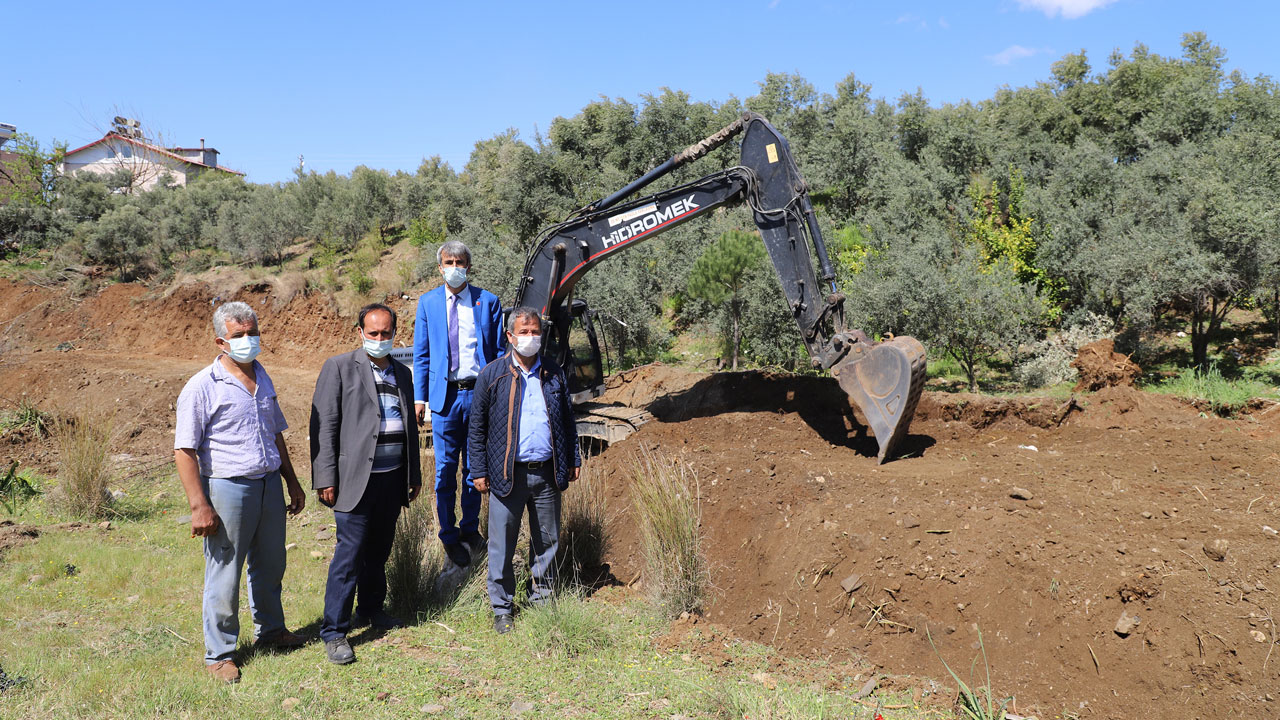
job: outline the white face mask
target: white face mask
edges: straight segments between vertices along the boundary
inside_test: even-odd
[[[462,267],[450,266],[443,269],[442,274],[447,285],[455,289],[460,287],[467,282],[467,269]]]
[[[540,335],[527,335],[525,336],[516,336],[514,345],[515,351],[520,355],[526,357],[531,357],[536,355],[540,349],[542,339]]]
[[[240,363],[247,363],[252,361],[260,354],[260,335],[246,335],[236,338],[224,339],[230,348],[225,352],[234,361]]]
[[[365,337],[361,329],[361,335],[363,342],[363,347],[367,354],[374,358],[382,358],[389,354],[392,349],[394,337],[386,340],[375,340]]]

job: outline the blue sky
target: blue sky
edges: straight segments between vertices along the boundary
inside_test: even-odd
[[[132,0],[128,3],[10,2],[0,15],[0,118],[46,143],[56,139],[75,146],[100,138],[115,113],[136,117],[169,145],[195,146],[202,137],[221,152],[221,163],[245,172],[254,183],[287,180],[301,153],[309,170],[348,172],[357,165],[413,171],[425,156],[439,155],[460,171],[476,142],[513,127],[529,142],[557,116],[571,116],[600,95],[634,101],[668,86],[709,102],[753,95],[767,72],[798,72],[825,93],[851,73],[872,86],[874,96],[894,99],[919,87],[933,103],[985,99],[1002,85],[1021,86],[1049,77],[1049,65],[1064,54],[1085,49],[1097,70],[1115,47],[1127,53],[1140,41],[1159,54],[1178,55],[1181,33],[1200,30],[1227,50],[1227,65],[1252,75],[1280,73],[1280,43],[1274,39],[1280,5],[1269,2],[1158,0],[992,0],[869,2],[784,0],[521,3],[511,2],[257,2],[181,3]]]

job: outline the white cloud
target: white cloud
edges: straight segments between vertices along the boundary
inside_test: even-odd
[[[948,22],[945,17],[939,17],[937,23],[941,28],[945,29],[949,29],[950,26]]]
[[[1042,11],[1047,17],[1052,18],[1060,14],[1065,19],[1075,19],[1083,16],[1095,10],[1100,9],[1115,2],[1117,0],[1017,0],[1019,7],[1024,10],[1031,9]]]
[[[1039,54],[1051,52],[1048,48],[1034,49],[1015,44],[1010,46],[1002,51],[993,55],[986,56],[986,59],[996,65],[1008,65],[1018,60]]]

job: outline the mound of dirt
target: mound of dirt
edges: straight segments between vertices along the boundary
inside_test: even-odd
[[[1074,390],[1078,392],[1083,390],[1094,391],[1109,387],[1132,386],[1141,373],[1141,369],[1126,355],[1115,352],[1113,340],[1103,339],[1081,347],[1071,366],[1077,370],[1080,378]]]
[[[634,398],[652,391],[656,419],[597,459],[610,479],[611,567],[620,580],[644,582],[639,539],[628,491],[635,452],[644,447],[676,455],[695,471],[714,590],[705,618],[733,634],[774,645],[787,653],[843,661],[855,650],[888,672],[912,672],[948,682],[941,660],[963,669],[979,654],[979,630],[997,694],[1016,695],[1021,712],[1108,717],[1210,717],[1230,705],[1241,716],[1267,716],[1280,662],[1264,663],[1275,637],[1270,610],[1279,604],[1280,539],[1262,527],[1280,528],[1280,507],[1264,486],[1275,461],[1274,434],[1254,437],[1235,422],[1201,415],[1171,398],[1120,388],[1066,401],[925,393],[905,444],[907,457],[877,466],[875,445],[830,379],[756,373],[696,374],[681,380],[673,367],[634,372],[626,382]],[[1114,632],[1122,613],[1140,620],[1125,637]],[[1204,553],[1221,539],[1229,549],[1221,562]]]

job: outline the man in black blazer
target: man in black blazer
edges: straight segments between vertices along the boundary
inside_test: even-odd
[[[404,624],[382,610],[387,592],[385,569],[401,507],[416,499],[421,485],[418,433],[414,415],[412,371],[389,356],[396,328],[396,314],[384,304],[371,304],[360,310],[357,331],[363,347],[329,358],[321,369],[313,396],[310,430],[312,481],[320,502],[335,509],[336,545],[328,576],[321,632],[329,662],[342,665],[356,660],[346,636],[353,624],[352,607],[358,593],[359,603],[354,622],[368,622],[378,629],[391,629]]]

